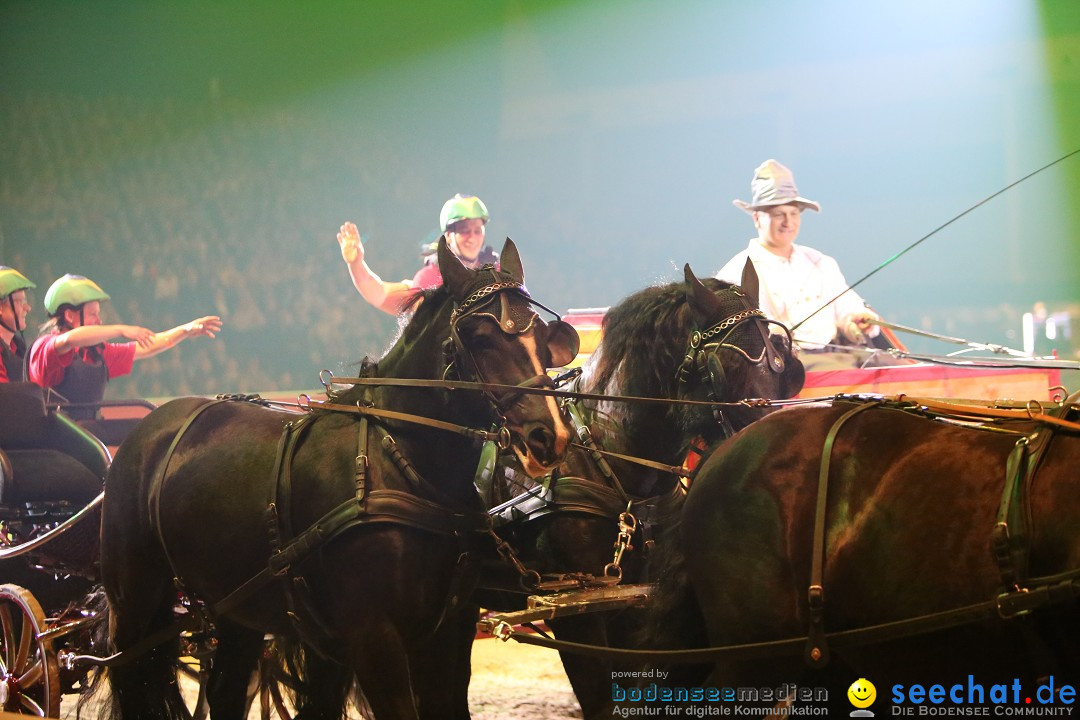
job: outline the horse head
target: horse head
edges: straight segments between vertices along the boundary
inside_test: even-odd
[[[687,264],[684,268],[687,301],[697,329],[691,333],[680,374],[683,397],[701,397],[720,402],[729,402],[751,397],[776,399],[792,397],[800,391],[805,380],[804,366],[793,353],[791,337],[786,327],[766,318],[758,307],[758,277],[749,259],[744,268],[741,285],[731,285],[714,292],[704,286]],[[769,333],[769,324],[779,325],[784,331],[782,335]]]
[[[522,387],[554,387],[545,369],[567,365],[578,352],[578,336],[573,327],[560,320],[546,322],[534,311],[533,306],[543,307],[533,300],[526,289],[519,253],[508,237],[500,255],[500,268],[488,265],[478,270],[468,270],[447,247],[444,237],[438,245],[438,260],[445,288],[456,304],[450,316],[450,337],[447,349],[459,374],[485,383]],[[493,390],[487,393],[510,436],[510,444],[528,474],[537,478],[549,471],[565,454],[571,433],[567,419],[553,397],[511,391]]]

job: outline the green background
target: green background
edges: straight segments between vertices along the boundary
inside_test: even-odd
[[[31,326],[44,322],[43,289],[64,271],[89,275],[113,295],[108,319],[164,329],[202,314],[221,313],[227,328],[216,342],[199,339],[138,365],[133,376],[112,382],[111,397],[311,388],[321,367],[348,374],[364,354],[380,354],[393,340],[396,322],[365,304],[350,285],[333,236],[345,219],[361,226],[372,267],[386,279],[410,277],[419,265],[419,246],[434,237],[440,205],[454,192],[477,193],[490,207],[489,243],[511,235],[521,248],[530,291],[556,309],[609,305],[649,283],[677,279],[686,261],[701,275],[712,274],[753,235],[752,224],[730,201],[748,197],[752,169],[771,156],[793,168],[801,193],[823,204],[823,213],[805,215],[800,241],[835,256],[852,282],[952,217],[1026,174],[1080,147],[1080,3],[1073,1],[838,2],[385,2],[0,2],[0,262],[17,266],[39,284]],[[901,324],[1019,347],[1021,315],[1041,303],[1080,330],[1080,156],[1074,156],[1017,186],[937,234],[859,286],[858,291],[885,317]],[[1073,356],[1078,341],[1060,336],[1036,348]],[[912,338],[915,349],[943,349]]]

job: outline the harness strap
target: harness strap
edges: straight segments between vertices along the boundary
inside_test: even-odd
[[[986,418],[1028,420],[1056,426],[1074,431],[1080,431],[1080,423],[1067,420],[1051,412],[1043,412],[1043,404],[1030,401],[1025,409],[1010,409],[955,403],[929,398],[910,397],[902,394],[883,398],[886,402],[909,403],[923,407],[931,411],[962,417],[980,419]],[[1066,414],[1071,406],[1067,400],[1056,411],[1062,415]]]
[[[810,584],[808,589],[809,621],[805,658],[809,665],[816,668],[823,667],[829,662],[829,650],[824,629],[824,610],[825,598],[823,574],[824,570],[826,517],[829,475],[831,466],[831,455],[836,438],[842,426],[856,414],[878,406],[878,401],[858,405],[848,410],[835,421],[826,437],[823,449],[815,514]]]
[[[183,437],[198,417],[211,407],[226,401],[222,400],[212,400],[194,410],[187,418],[175,434],[167,450],[161,463],[159,472],[154,475],[148,494],[148,504],[154,530],[158,537],[159,543],[172,571],[174,582],[182,586],[182,582],[162,531],[160,519],[160,496],[166,479],[168,468],[174,453]]]
[[[474,477],[474,483],[485,507],[489,507],[496,502],[495,496],[496,494],[495,473],[498,457],[498,445],[492,441],[487,441],[482,446]]]
[[[579,402],[573,401],[567,403],[566,407],[573,425],[582,444],[581,447],[586,450],[603,476],[618,483],[613,470],[600,453],[596,452],[596,444],[591,429],[586,422]],[[579,383],[575,383],[574,388],[577,389]],[[617,489],[622,492],[621,484]]]
[[[311,596],[306,580],[302,575],[290,572],[290,562],[278,562],[277,557],[283,550],[283,546],[306,557],[317,545],[305,545],[305,532],[294,538],[292,504],[292,467],[297,447],[314,421],[314,415],[306,415],[294,423],[286,423],[279,441],[269,505],[271,552],[268,565],[272,575],[280,578],[288,615],[297,634],[317,652],[322,653],[323,641],[332,636],[332,631],[324,620]]]
[[[448,512],[445,507],[406,492],[384,489],[377,489],[366,493],[363,506],[354,498],[342,502],[270,557],[267,567],[210,607],[212,614],[219,615],[228,612],[275,577],[287,573],[292,566],[302,560],[315,549],[347,529],[360,524],[392,523],[404,525],[439,534],[449,534],[486,531],[489,525],[488,516],[483,513]]]
[[[270,486],[270,499],[267,507],[275,509],[276,525],[271,532],[271,550],[276,550],[282,542],[286,542],[293,536],[291,502],[292,459],[302,435],[311,425],[313,416],[307,415],[294,422],[286,423],[278,442],[272,477],[274,481]]]
[[[1030,511],[1027,491],[1033,483],[1038,469],[1048,450],[1059,424],[1047,423],[1046,427],[1018,440],[1007,462],[1006,481],[994,528],[991,535],[991,551],[1001,571],[1003,589],[1008,590],[1017,587],[1025,582],[1028,568]],[[1069,400],[1049,410],[1048,416],[1055,419],[1064,419],[1071,409]]]
[[[366,479],[370,461],[367,453],[368,447],[368,440],[369,420],[367,416],[362,416],[360,420],[360,428],[358,433],[357,454],[355,460],[355,470],[356,502],[363,504],[366,498]]]
[[[1029,476],[1026,470],[1030,438],[1026,436],[1017,440],[1007,460],[1005,481],[996,521],[991,533],[990,549],[995,561],[998,566],[1004,588],[1016,588],[1026,574],[1027,544],[1023,486]]]

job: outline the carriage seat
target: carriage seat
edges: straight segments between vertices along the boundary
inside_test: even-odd
[[[5,473],[0,486],[0,506],[23,507],[28,503],[44,501],[67,501],[80,506],[85,506],[103,490],[103,479],[95,475],[84,465],[71,456],[59,451],[47,449],[4,451],[10,466],[10,474]]]
[[[101,492],[110,457],[101,442],[53,408],[46,408],[44,390],[33,383],[0,383],[0,470],[0,506],[20,507],[29,502],[64,500],[84,506]]]

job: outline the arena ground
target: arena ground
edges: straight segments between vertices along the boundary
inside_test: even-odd
[[[533,646],[487,638],[475,641],[473,653],[473,678],[470,688],[470,704],[473,720],[574,720],[582,717],[556,652]],[[64,696],[61,717],[71,720],[76,718],[76,696]],[[249,716],[249,720],[261,720],[261,710],[256,704]],[[82,720],[97,720],[91,709],[82,713]],[[195,692],[194,686],[189,686],[188,691]]]

